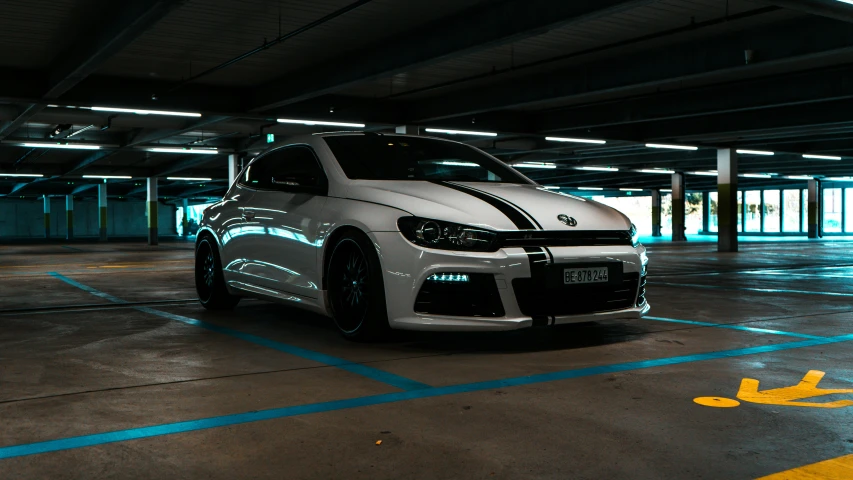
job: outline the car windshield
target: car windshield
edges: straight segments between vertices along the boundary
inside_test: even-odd
[[[527,184],[530,182],[510,167],[467,145],[437,139],[402,136],[388,136],[373,134],[323,137],[349,179],[382,180],[414,180],[480,182]]]

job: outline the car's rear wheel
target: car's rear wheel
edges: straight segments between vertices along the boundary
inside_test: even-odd
[[[195,283],[200,302],[205,308],[212,310],[231,310],[240,302],[240,297],[230,294],[225,285],[218,249],[212,239],[208,235],[197,242],[195,261]]]
[[[374,341],[381,338],[388,331],[388,324],[384,288],[378,256],[373,246],[366,237],[355,232],[344,234],[334,246],[327,266],[327,285],[330,303],[335,323],[344,337],[357,341]]]

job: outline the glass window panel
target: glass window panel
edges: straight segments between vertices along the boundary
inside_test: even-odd
[[[780,191],[778,190],[763,190],[764,202],[764,232],[777,233],[781,231]]]
[[[709,210],[709,228],[710,232],[718,232],[718,192],[709,192],[709,201],[710,205]]]
[[[746,232],[761,232],[761,214],[760,210],[761,198],[761,192],[757,190],[745,191],[746,219]]]
[[[800,232],[800,226],[801,209],[800,198],[800,190],[784,190],[783,194],[784,210],[784,217],[782,221],[782,232]]]
[[[737,200],[738,204],[737,211],[738,219],[737,226],[738,232],[742,232],[743,222],[743,192],[738,190],[737,196]]]
[[[661,231],[662,235],[672,235],[672,197],[670,193],[661,193]]]
[[[844,211],[846,216],[845,232],[853,232],[853,188],[846,188],[846,199],[844,207]]]
[[[801,232],[808,232],[808,190],[803,188],[802,193],[802,224],[801,222],[802,228]]]
[[[687,193],[685,200],[685,212],[686,216],[685,221],[685,234],[696,234],[701,232],[703,220],[703,195],[700,193]]]
[[[842,200],[841,188],[828,188],[823,190],[823,231],[829,233],[841,232],[842,224],[841,214],[842,212],[841,204]]]

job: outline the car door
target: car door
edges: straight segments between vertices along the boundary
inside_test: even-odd
[[[308,145],[292,145],[273,150],[265,155],[261,174],[265,177],[258,180],[264,187],[258,188],[244,214],[252,219],[253,225],[263,230],[262,243],[253,254],[254,261],[247,271],[253,275],[256,285],[280,292],[285,292],[314,299],[318,297],[321,276],[317,266],[319,248],[318,233],[322,225],[321,216],[328,190],[327,178],[313,150]]]

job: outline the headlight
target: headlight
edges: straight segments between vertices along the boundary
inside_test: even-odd
[[[403,217],[398,220],[398,226],[401,232],[407,240],[419,246],[445,250],[478,251],[497,251],[496,242],[497,234],[494,232],[470,226],[416,217]]]
[[[639,234],[638,234],[636,226],[632,223],[629,232],[631,236],[632,242],[633,247],[637,248],[640,244],[639,239]]]

